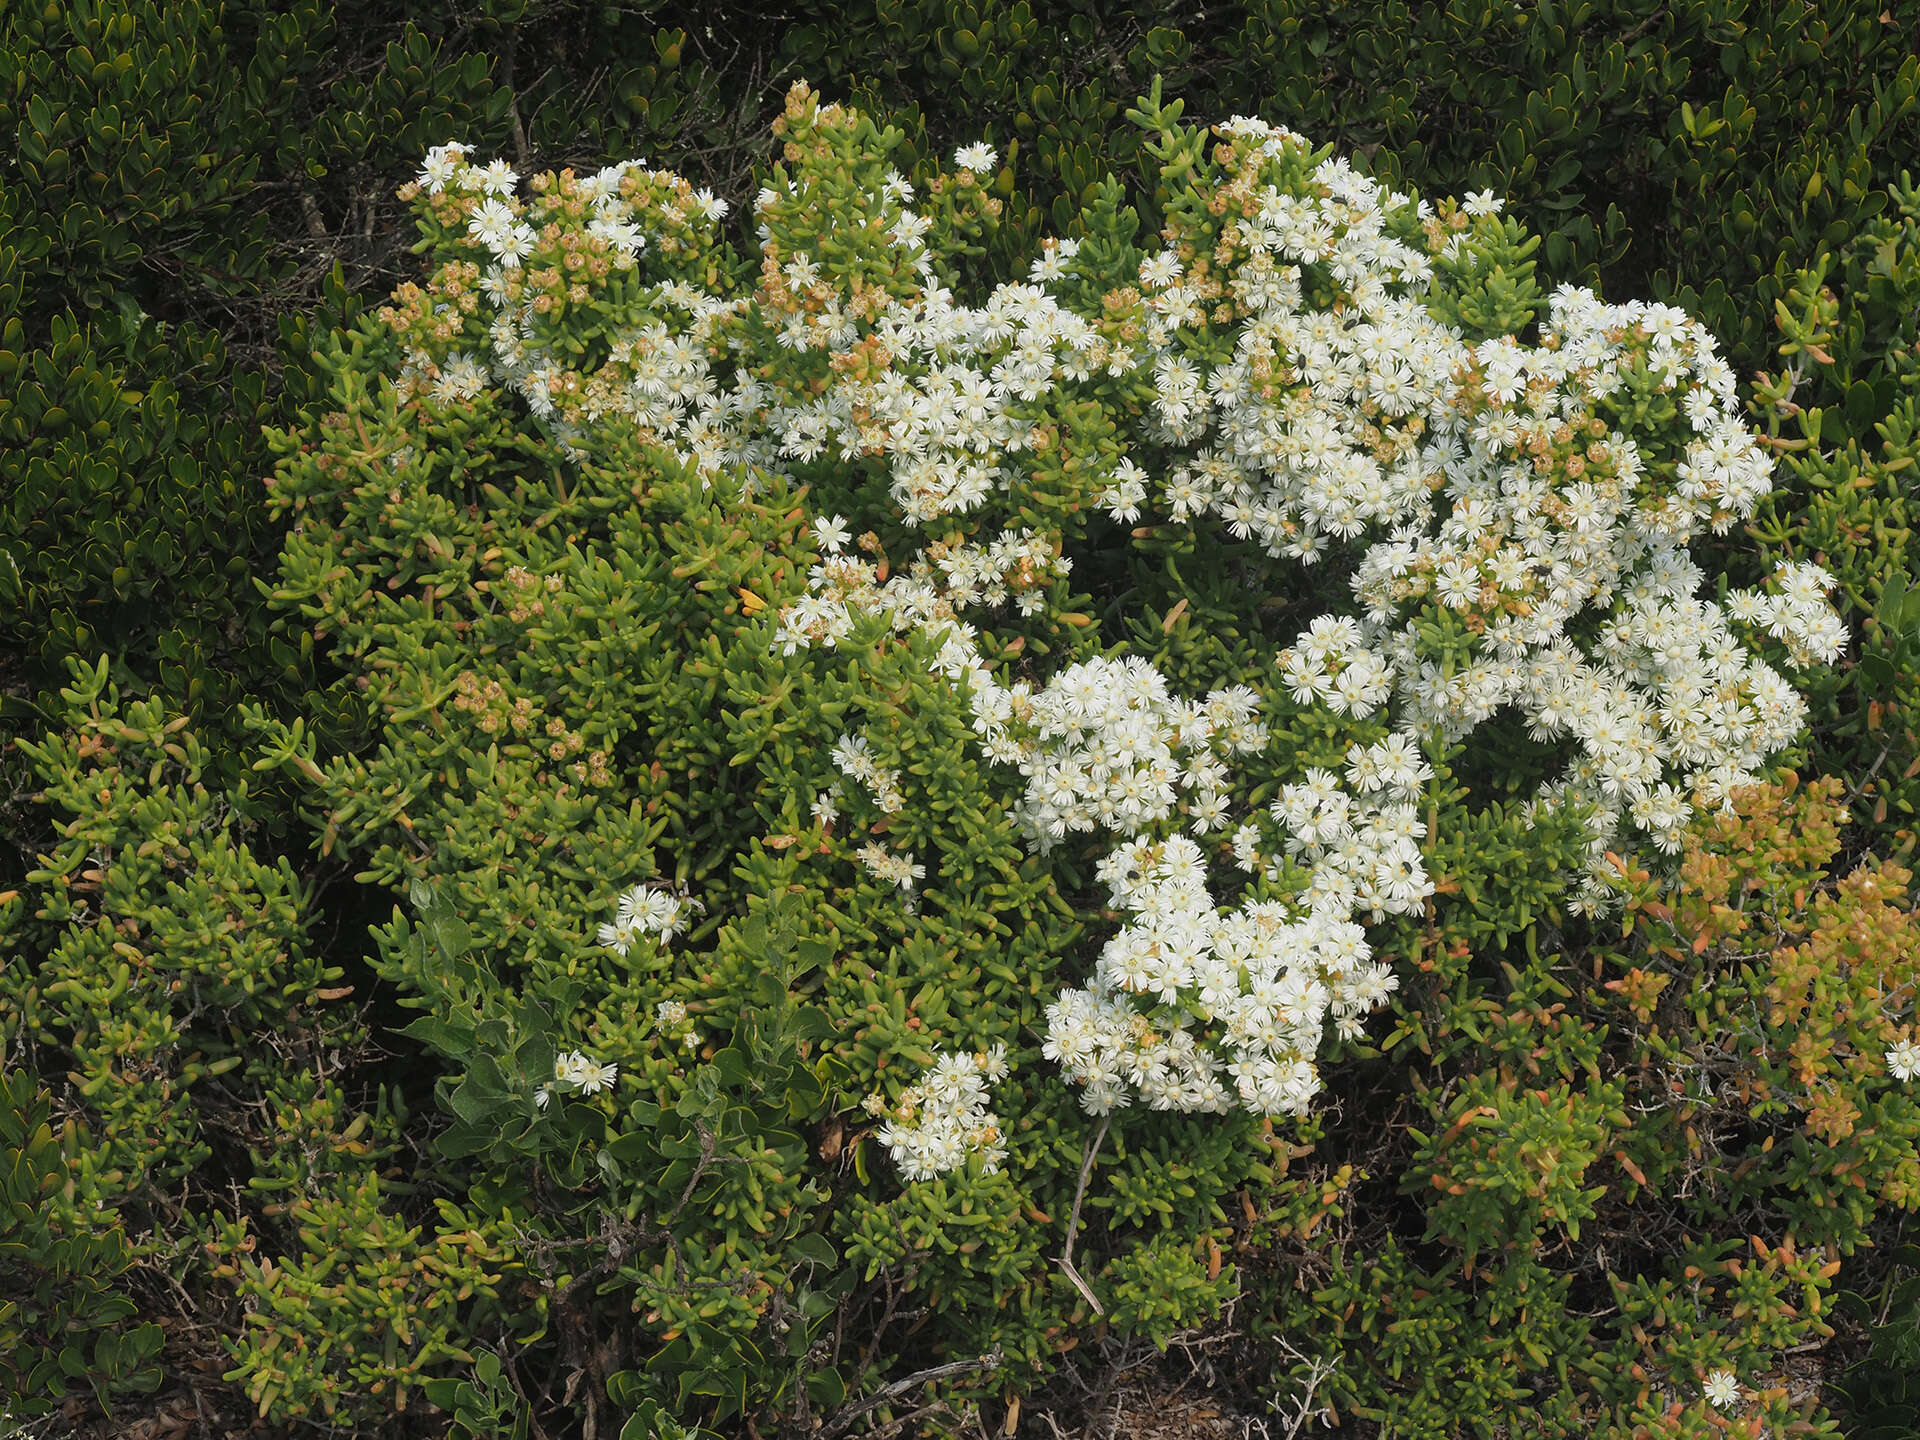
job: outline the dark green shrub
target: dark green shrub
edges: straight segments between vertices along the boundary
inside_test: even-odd
[[[145,1393],[157,1387],[161,1373],[151,1362],[161,1347],[161,1328],[154,1323],[127,1324],[137,1307],[119,1285],[134,1256],[115,1218],[94,1212],[76,1215],[59,1203],[90,1140],[85,1129],[68,1120],[57,1135],[50,1125],[51,1104],[26,1072],[0,1074],[0,1287],[0,1422],[42,1415],[55,1408],[75,1381],[88,1383],[104,1407],[115,1393]]]

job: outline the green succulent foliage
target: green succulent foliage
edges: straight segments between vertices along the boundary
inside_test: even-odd
[[[931,676],[928,642],[873,619],[839,654],[783,655],[768,644],[773,611],[799,594],[814,552],[801,495],[777,483],[749,497],[708,489],[676,460],[610,425],[574,467],[496,396],[448,409],[404,405],[379,375],[396,347],[370,319],[326,359],[339,409],[306,434],[281,437],[274,497],[297,514],[274,603],[305,608],[346,653],[394,656],[362,670],[381,743],[329,760],[306,729],[248,710],[266,743],[260,765],[308,777],[325,848],[361,858],[361,880],[415,890],[417,919],[375,928],[375,970],[422,1014],[403,1031],[441,1066],[433,1184],[487,1233],[524,1235],[510,1266],[533,1290],[474,1341],[528,1347],[564,1370],[591,1344],[614,1358],[613,1404],[650,1399],[720,1422],[775,1406],[836,1407],[873,1387],[881,1361],[831,1349],[895,1289],[945,1318],[925,1340],[1000,1356],[1016,1377],[1041,1373],[1084,1299],[1041,1259],[1067,1222],[1085,1129],[1070,1094],[1044,1085],[1019,1099],[1008,1168],[899,1189],[858,1111],[861,1099],[906,1085],[937,1048],[1004,1044],[1027,1056],[1080,927],[1045,868],[1022,851],[998,795],[969,758],[973,727],[963,697]],[[1261,1167],[1236,1125],[1196,1145],[1172,1119],[1141,1116],[1087,1205],[1115,1212],[1078,1261],[1088,1283],[1113,1292],[1113,1324],[1161,1340],[1215,1308],[1232,1285],[1205,1258],[1223,1199]],[[850,863],[851,852],[806,817],[806,799],[837,777],[826,751],[856,725],[909,790],[889,841],[927,858],[931,877],[912,904]],[[592,939],[614,896],[634,883],[686,890],[714,915],[668,946],[642,941],[622,957]],[[576,1047],[621,1067],[611,1096],[539,1099],[560,1054]],[[666,1002],[685,1005],[695,1042],[655,1020]],[[342,483],[377,474],[380,490]]]
[[[1442,300],[1434,309],[1435,316],[1474,340],[1509,334],[1522,335],[1546,312],[1546,300],[1535,280],[1533,256],[1540,248],[1540,237],[1527,234],[1517,219],[1483,218],[1484,242],[1454,259],[1444,257],[1435,263],[1451,282],[1441,288]]]
[[[342,1002],[354,988],[307,948],[311,892],[284,858],[266,865],[246,845],[245,786],[219,797],[206,785],[207,752],[183,715],[166,721],[158,699],[122,702],[104,656],[91,667],[72,660],[61,730],[21,746],[43,787],[36,802],[52,811],[30,834],[43,849],[23,888],[0,893],[0,943],[13,958],[0,977],[0,1014],[7,1049],[64,1078],[49,1082],[64,1110],[91,1120],[86,1144],[66,1136],[59,1185],[38,1199],[41,1221],[70,1236],[89,1234],[105,1214],[127,1259],[169,1276],[230,1331],[228,1356],[195,1345],[157,1357],[167,1367],[247,1356],[253,1402],[330,1413],[341,1400],[313,1378],[317,1357],[252,1348],[266,1318],[306,1317],[363,1385],[390,1389],[417,1357],[388,1352],[426,1314],[482,1293],[495,1281],[488,1241],[449,1216],[425,1259],[406,1249],[419,1229],[391,1214],[383,1185],[407,1122],[400,1095],[365,1085],[369,1034]],[[311,1267],[262,1265],[252,1257],[263,1232]],[[440,1359],[422,1335],[425,1365]]]
[[[57,1408],[74,1383],[88,1384],[105,1409],[114,1396],[152,1392],[160,1383],[161,1326],[135,1321],[137,1306],[119,1283],[135,1259],[117,1218],[109,1210],[75,1218],[56,1202],[63,1188],[73,1185],[73,1160],[91,1141],[86,1128],[68,1120],[57,1134],[50,1124],[52,1101],[26,1071],[0,1074],[0,1313],[0,1379],[9,1412],[19,1418],[37,1417]]]
[[[1447,1120],[1446,1129],[1430,1136],[1416,1129],[1409,1132],[1417,1147],[1404,1184],[1413,1190],[1438,1189],[1443,1197],[1429,1208],[1429,1239],[1442,1236],[1461,1248],[1470,1264],[1483,1248],[1532,1243],[1544,1226],[1555,1226],[1577,1241],[1582,1220],[1593,1217],[1595,1200],[1606,1193],[1605,1185],[1588,1189],[1583,1183],[1614,1126],[1625,1124],[1620,1087],[1595,1087],[1579,1094],[1563,1084],[1527,1091],[1484,1072],[1467,1079],[1449,1108],[1434,1118]]]
[[[1450,983],[1405,987],[1386,1054],[1409,1068],[1358,1103],[1405,1096],[1426,1118],[1370,1143],[1368,1117],[1330,1126],[1315,1170],[1276,1189],[1252,1235],[1270,1240],[1275,1260],[1248,1265],[1248,1326],[1271,1341],[1281,1406],[1317,1394],[1308,1411],[1376,1419],[1397,1434],[1674,1435],[1711,1433],[1719,1415],[1832,1435],[1899,1422],[1901,1393],[1878,1359],[1825,1399],[1839,1414],[1791,1407],[1775,1367],[1783,1350],[1828,1342],[1842,1323],[1870,1328],[1874,1356],[1902,1354],[1912,1335],[1900,1270],[1869,1258],[1869,1236],[1894,1235],[1916,1200],[1915,1106],[1880,1063],[1915,983],[1906,869],[1870,862],[1839,882],[1826,871],[1841,846],[1833,778],[1798,792],[1784,784],[1742,803],[1740,817],[1704,827],[1677,889],[1657,900],[1641,870],[1620,878],[1631,898],[1622,936],[1577,944],[1544,919],[1501,948],[1448,941],[1457,923],[1441,912],[1436,942],[1459,957],[1432,969]],[[1392,1174],[1407,1212],[1355,1210],[1367,1173]],[[1740,1380],[1741,1404],[1723,1413],[1700,1399],[1706,1376],[1724,1369]],[[1309,1296],[1292,1278],[1300,1264],[1327,1276]],[[1324,1245],[1307,1243],[1325,1218],[1340,1224]]]
[[[1859,777],[1860,844],[1895,853],[1910,852],[1920,791],[1920,722],[1920,607],[1914,599],[1911,497],[1920,454],[1920,190],[1907,174],[1885,193],[1885,206],[1838,247],[1823,246],[1798,266],[1785,254],[1778,263],[1783,297],[1774,307],[1782,369],[1756,382],[1754,406],[1782,459],[1776,492],[1755,515],[1755,558],[1816,557],[1835,575],[1853,633],[1848,659],[1809,685],[1810,729],[1805,755],[1823,772]]]
[[[273,1084],[278,1065],[245,1037],[300,1032],[295,1008],[338,983],[341,969],[289,958],[303,943],[305,891],[284,859],[277,868],[262,866],[233,838],[232,821],[247,795],[215,796],[202,781],[206,753],[182,717],[166,722],[158,699],[121,706],[104,658],[93,668],[74,662],[75,687],[63,692],[70,729],[37,743],[18,742],[46,785],[39,798],[67,813],[59,844],[27,878],[43,903],[31,911],[28,895],[10,891],[0,913],[0,934],[24,956],[0,978],[9,1043],[56,1047],[68,1057],[73,1098],[95,1114],[99,1139],[73,1162],[70,1191],[53,1204],[72,1219],[133,1201],[153,1218],[168,1213],[173,1195],[212,1153],[195,1095],[236,1070],[244,1083]],[[353,1049],[355,1028],[338,1014],[308,1032],[309,1043]],[[149,1243],[167,1253],[192,1237],[155,1231]]]

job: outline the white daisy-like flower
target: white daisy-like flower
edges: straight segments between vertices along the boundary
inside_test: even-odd
[[[1469,193],[1463,201],[1462,208],[1469,216],[1496,215],[1501,212],[1504,202],[1489,189]]]
[[[491,195],[504,196],[510,193],[518,183],[520,177],[503,159],[494,159],[481,173],[480,178],[485,192]]]
[[[837,515],[816,518],[812,527],[817,541],[822,549],[836,553],[842,549],[851,537],[844,516]]]
[[[1154,288],[1162,288],[1169,285],[1182,274],[1182,266],[1177,256],[1170,252],[1163,252],[1143,260],[1138,268],[1142,283]]]
[[[580,1069],[578,1083],[580,1090],[587,1094],[596,1094],[605,1089],[610,1088],[617,1078],[618,1067],[615,1063],[597,1064],[589,1060]]]
[[[428,194],[439,195],[454,178],[464,163],[465,147],[455,142],[430,149],[417,181]]]
[[[997,161],[997,150],[983,142],[956,149],[953,162],[957,168],[983,173],[991,169]]]
[[[1742,1392],[1735,1376],[1731,1371],[1722,1369],[1709,1375],[1705,1383],[1703,1392],[1706,1399],[1719,1409],[1738,1404]]]
[[[1896,1078],[1904,1082],[1909,1082],[1920,1076],[1920,1045],[1910,1039],[1899,1042],[1884,1053],[1890,1073]]]

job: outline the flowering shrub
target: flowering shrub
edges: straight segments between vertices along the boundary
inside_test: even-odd
[[[250,710],[274,767],[310,785],[322,840],[416,905],[375,932],[377,974],[421,1015],[402,1034],[437,1055],[439,1128],[417,1174],[431,1211],[376,1166],[299,1176],[273,1259],[237,1224],[212,1241],[259,1318],[233,1355],[263,1412],[371,1411],[420,1389],[492,1414],[511,1383],[473,1356],[480,1336],[587,1382],[527,1404],[773,1418],[800,1428],[921,1360],[956,1402],[1035,1383],[1088,1325],[1163,1343],[1235,1293],[1228,1201],[1273,1182],[1271,1119],[1314,1144],[1325,1059],[1367,1054],[1365,1019],[1416,975],[1461,976],[1471,946],[1529,930],[1569,888],[1582,915],[1608,913],[1609,848],[1641,835],[1664,869],[1702,815],[1725,811],[1800,723],[1796,694],[1742,642],[1764,629],[1802,663],[1832,656],[1840,638],[1816,565],[1707,602],[1685,541],[1748,513],[1769,476],[1708,337],[1674,310],[1536,290],[1527,239],[1484,194],[1459,205],[1395,196],[1283,130],[1235,119],[1214,150],[1155,96],[1137,112],[1172,194],[1162,248],[1144,254],[1112,183],[1020,283],[963,304],[953,266],[994,224],[990,147],[968,147],[925,205],[884,162],[893,137],[797,87],[780,128],[787,158],[755,202],[761,255],[748,264],[716,233],[724,202],[639,164],[530,181],[442,146],[409,189],[435,270],[326,354],[336,411],[277,440],[271,504],[292,522],[274,603],[302,614],[356,676],[370,740],[321,764],[311,735]],[[1416,1162],[1441,1193],[1432,1235],[1477,1257],[1592,1218],[1584,1177],[1620,1123],[1617,1083],[1539,1096],[1489,1073]],[[1551,757],[1523,804],[1493,799],[1542,750]],[[1488,1392],[1519,1393],[1507,1359],[1488,1357]],[[1395,1042],[1415,1035],[1425,998],[1396,1008]],[[1767,1274],[1805,1281],[1790,1246]]]
[[[1245,685],[1178,702],[1149,662],[1093,657],[1034,683],[1000,679],[962,616],[1017,600],[1021,615],[1042,615],[1087,507],[1135,520],[1151,491],[1135,450],[1162,464],[1158,497],[1174,525],[1213,519],[1270,555],[1312,564],[1326,547],[1380,531],[1353,578],[1363,617],[1322,617],[1279,657],[1293,703],[1366,722],[1391,708],[1392,736],[1359,735],[1342,756],[1350,791],[1321,769],[1236,833],[1244,860],[1275,891],[1221,916],[1197,844],[1137,840],[1102,864],[1115,903],[1141,916],[1104,948],[1091,984],[1051,1009],[1049,1046],[1101,1113],[1141,1092],[1154,1108],[1302,1113],[1319,1085],[1313,1062],[1329,1014],[1349,1037],[1392,985],[1347,916],[1412,912],[1428,894],[1412,800],[1431,771],[1413,749],[1453,742],[1508,705],[1542,738],[1574,741],[1577,760],[1542,787],[1535,809],[1592,809],[1594,863],[1625,819],[1670,854],[1696,805],[1716,807],[1799,729],[1805,708],[1787,683],[1740,645],[1736,625],[1773,634],[1802,666],[1833,657],[1845,637],[1816,564],[1787,566],[1777,595],[1743,591],[1706,603],[1683,543],[1704,522],[1722,532],[1764,493],[1771,462],[1733,415],[1733,379],[1705,332],[1670,307],[1608,306],[1570,287],[1555,293],[1537,346],[1507,334],[1535,318],[1529,280],[1495,265],[1476,296],[1427,302],[1436,272],[1470,276],[1486,260],[1464,233],[1480,217],[1482,246],[1527,251],[1489,194],[1443,212],[1389,192],[1262,121],[1222,125],[1207,192],[1170,205],[1166,246],[1099,288],[1115,258],[1062,241],[978,311],[954,305],[925,236],[952,214],[920,215],[868,125],[795,89],[785,122],[790,162],[758,198],[762,288],[727,298],[701,292],[698,230],[726,205],[643,166],[543,181],[524,220],[506,164],[471,165],[458,145],[436,149],[411,191],[443,270],[384,315],[408,350],[400,394],[446,404],[499,384],[520,394],[570,455],[617,415],[713,484],[729,464],[748,466],[747,493],[777,478],[835,488],[828,466],[883,480],[904,533],[941,532],[895,574],[843,555],[844,521],[823,520],[807,595],[780,609],[779,650],[843,646],[860,611],[928,632],[942,673],[963,680],[985,754],[1028,780],[1018,820],[1043,854],[1071,831],[1143,836],[1178,814],[1202,838],[1224,821],[1229,756],[1267,748],[1258,693]],[[850,734],[835,757],[890,815],[905,801]],[[1102,399],[1138,422],[1053,438],[1047,424]],[[1175,108],[1140,118],[1187,169],[1203,158]],[[869,843],[861,864],[910,891],[924,867]],[[955,154],[963,198],[997,156],[978,144]],[[1061,511],[1047,534],[1002,528],[1042,501]],[[833,229],[854,212],[875,241],[849,249]],[[1576,902],[1592,910],[1602,891],[1590,872]],[[1283,874],[1273,834],[1300,865]]]

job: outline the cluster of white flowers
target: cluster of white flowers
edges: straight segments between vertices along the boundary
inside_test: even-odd
[[[991,1086],[1006,1078],[1008,1071],[1004,1044],[982,1052],[937,1055],[933,1065],[890,1106],[883,1096],[871,1096],[864,1104],[869,1114],[886,1119],[877,1134],[908,1181],[929,1179],[963,1165],[970,1154],[979,1155],[985,1173],[996,1173],[1005,1156],[1004,1133],[998,1118],[989,1109]]]
[[[1748,589],[1730,592],[1725,609],[1733,618],[1747,624],[1765,627],[1769,635],[1784,642],[1796,666],[1805,667],[1834,657],[1845,647],[1846,631],[1844,623],[1825,599],[1835,586],[1835,579],[1817,564],[1796,561],[1785,566],[1775,577],[1780,587],[1779,594],[1769,596]]]
[[[1045,607],[1047,585],[1068,575],[1072,560],[1060,552],[1058,541],[1026,528],[1002,534],[986,545],[937,543],[928,546],[926,553],[944,578],[943,596],[952,607],[998,606],[1012,599],[1021,614],[1034,614]]]
[[[911,851],[891,852],[875,842],[870,842],[857,851],[857,857],[863,867],[880,880],[898,885],[902,891],[911,891],[916,882],[926,877],[926,866],[916,862]]]
[[[864,737],[843,734],[833,748],[831,754],[832,761],[848,778],[872,791],[876,803],[884,813],[896,813],[904,808],[905,798],[899,788],[900,772],[896,767],[883,766],[874,759],[870,745]],[[838,784],[827,793],[838,796]]]
[[[833,650],[849,636],[858,615],[885,616],[894,632],[922,629],[943,643],[936,666],[954,680],[962,673],[985,672],[973,643],[974,630],[955,619],[953,602],[944,594],[933,560],[923,554],[882,585],[877,564],[848,556],[826,555],[810,570],[809,593],[782,610],[771,647],[786,654],[817,646]]]
[[[1299,638],[1297,645],[1282,652],[1277,661],[1295,702],[1303,706],[1321,704],[1338,714],[1367,719],[1391,697],[1395,673],[1391,665],[1365,645],[1363,627],[1351,618],[1322,616]]]
[[[598,943],[625,956],[637,936],[656,935],[662,944],[668,943],[690,924],[692,915],[705,909],[701,902],[654,887],[642,885],[631,888],[619,897],[616,921],[599,926]]]
[[[600,1064],[578,1050],[569,1050],[558,1056],[555,1062],[553,1081],[543,1084],[536,1090],[534,1098],[538,1107],[544,1110],[550,1103],[556,1087],[562,1091],[574,1091],[591,1095],[611,1088],[618,1076],[618,1065],[613,1063]]]
[[[1309,766],[1304,783],[1287,784],[1271,807],[1271,815],[1283,827],[1288,855],[1309,861],[1312,875],[1302,898],[1308,906],[1346,915],[1365,908],[1376,923],[1389,913],[1415,914],[1434,887],[1424,868],[1418,842],[1427,832],[1413,801],[1433,771],[1404,735],[1396,733],[1375,744],[1348,748],[1346,778],[1354,791],[1343,790],[1333,773]],[[1278,867],[1269,862],[1264,873],[1278,880]],[[1258,864],[1257,848],[1242,859]]]
[[[457,351],[438,367],[439,373],[432,382],[432,393],[436,401],[443,404],[476,399],[490,379],[485,368],[475,357]]]
[[[1137,917],[1104,946],[1090,987],[1065,993],[1050,1009],[1045,1056],[1062,1064],[1083,1088],[1084,1107],[1104,1114],[1137,1094],[1153,1109],[1222,1111],[1233,1103],[1223,1072],[1247,1109],[1269,1115],[1305,1113],[1321,1084],[1313,1063],[1329,1015],[1342,1035],[1358,1034],[1360,1017],[1384,1001],[1398,983],[1389,967],[1373,961],[1362,927],[1346,918],[1339,895],[1319,897],[1306,913],[1284,902],[1253,902],[1223,915],[1207,889],[1204,856],[1193,840],[1177,835],[1157,843],[1137,839],[1118,848],[1099,867],[1114,904]],[[1218,1025],[1231,1057],[1225,1061],[1191,1025]],[[1163,1008],[1153,1020],[1125,998],[1131,995]]]
[[[1295,900],[1217,913],[1190,840],[1152,838],[1182,806],[1193,835],[1229,824],[1228,756],[1265,745],[1255,694],[1242,688],[1184,702],[1141,660],[1073,665],[1040,688],[998,681],[962,612],[1014,598],[1032,610],[1067,565],[1054,540],[1029,528],[967,542],[943,540],[888,568],[844,554],[846,522],[822,519],[808,594],[779,613],[775,650],[838,646],[865,615],[934,640],[937,672],[967,683],[984,752],[1028,779],[1018,815],[1037,849],[1099,826],[1127,838],[1109,862],[1117,897],[1136,917],[1108,946],[1093,984],[1057,1004],[1047,1046],[1104,1109],[1136,1088],[1151,1104],[1217,1109],[1230,1078],[1247,1106],[1294,1113],[1310,1100],[1323,1018],[1348,1035],[1392,982],[1355,937],[1354,912],[1408,913],[1429,894],[1413,797],[1428,775],[1423,748],[1455,742],[1505,706],[1522,713],[1537,741],[1572,740],[1572,763],[1540,789],[1532,814],[1573,805],[1594,811],[1590,865],[1573,903],[1583,913],[1611,905],[1603,858],[1623,820],[1672,854],[1697,807],[1721,807],[1801,727],[1806,708],[1787,682],[1732,637],[1730,621],[1767,628],[1799,666],[1833,659],[1845,641],[1818,565],[1788,566],[1772,596],[1738,592],[1723,606],[1695,597],[1703,577],[1683,548],[1704,524],[1722,534],[1767,492],[1772,462],[1738,420],[1732,374],[1703,328],[1669,305],[1609,305],[1570,285],[1553,293],[1538,345],[1464,338],[1426,308],[1435,259],[1460,256],[1498,199],[1476,194],[1458,214],[1394,194],[1335,158],[1307,170],[1305,140],[1255,119],[1233,118],[1213,279],[1192,275],[1173,246],[1143,260],[1130,314],[1089,319],[1066,309],[1047,287],[1070,277],[1078,245],[1048,241],[1025,283],[1002,285],[976,310],[935,284],[910,186],[893,174],[866,200],[879,229],[921,282],[853,293],[794,244],[792,218],[814,203],[791,177],[756,198],[763,244],[778,219],[786,246],[754,295],[723,301],[676,280],[638,289],[654,319],[625,336],[579,395],[587,419],[621,412],[707,478],[727,467],[804,482],[791,463],[880,461],[908,524],[965,514],[1022,484],[1025,453],[1050,444],[1036,401],[1101,374],[1154,381],[1137,440],[1192,450],[1160,474],[1109,445],[1095,502],[1128,522],[1155,505],[1174,523],[1209,523],[1308,565],[1335,544],[1370,538],[1352,581],[1359,617],[1322,617],[1278,658],[1292,700],[1361,721],[1390,711],[1394,734],[1347,751],[1345,783],[1319,770],[1231,833],[1234,860],[1277,879],[1261,830],[1269,819],[1312,878]],[[519,216],[504,167],[476,168],[445,146],[422,172],[422,189],[478,192],[467,228],[495,257],[480,286],[494,301],[492,372],[549,421],[572,379],[538,340],[509,255]],[[662,214],[625,201],[619,166],[592,180],[597,225],[632,225],[635,252],[656,222],[684,235],[721,208],[670,176]],[[777,350],[833,359],[826,387],[775,384],[742,353],[769,338]],[[1148,1022],[1149,997],[1220,1028],[1227,1051],[1200,1033]],[[472,374],[453,356],[409,356],[409,368],[464,392]],[[860,862],[907,889],[924,868],[869,844]],[[1224,303],[1236,323],[1230,351],[1205,331]],[[955,164],[981,172],[997,157],[974,145]],[[551,428],[569,449],[583,432],[563,416]],[[712,367],[730,351],[744,355],[725,378]],[[824,823],[834,815],[832,790],[814,802]]]
[[[1138,656],[1119,661],[1097,658],[1069,666],[1054,675],[1037,695],[1026,681],[1002,687],[986,672],[977,673],[971,695],[975,726],[991,759],[1018,766],[1027,779],[1026,794],[1014,817],[1042,853],[1069,834],[1104,829],[1132,836],[1172,814],[1184,788],[1192,828],[1203,834],[1218,826],[1224,814],[1228,769],[1222,754],[1253,753],[1266,745],[1267,731],[1256,719],[1258,696],[1245,685],[1216,690],[1200,703],[1173,699],[1163,676]]]
[[[697,1049],[701,1042],[701,1036],[690,1026],[686,1004],[678,1001],[661,1001],[656,1007],[656,1024],[662,1035],[671,1035],[679,1031],[679,1043],[688,1049]]]
[[[878,807],[886,814],[900,813],[906,802],[900,787],[900,771],[895,767],[881,765],[873,756],[866,738],[844,733],[831,752],[833,762],[847,778],[871,791]],[[917,881],[926,877],[926,866],[916,862],[911,851],[893,852],[871,841],[856,852],[856,858],[869,873],[910,893]],[[813,801],[813,815],[826,827],[839,816],[837,802],[843,794],[838,781]]]

